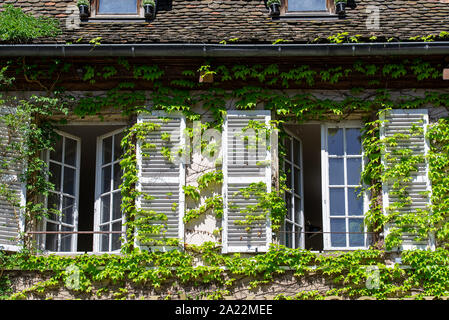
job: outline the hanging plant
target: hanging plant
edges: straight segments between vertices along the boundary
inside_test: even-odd
[[[146,19],[154,19],[156,11],[156,0],[143,0],[142,2],[142,6],[144,9],[144,15]]]
[[[89,12],[90,0],[78,0],[77,3],[80,13],[80,17],[81,19],[85,19],[89,16]]]
[[[280,0],[268,0],[267,3],[267,7],[269,8],[269,12],[271,16],[279,16],[280,14],[280,7],[281,3]]]

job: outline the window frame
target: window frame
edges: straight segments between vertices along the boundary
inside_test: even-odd
[[[96,177],[95,182],[94,221],[94,231],[96,232],[101,231],[100,227],[107,224],[110,225],[111,230],[113,224],[121,220],[121,227],[122,235],[126,231],[125,218],[123,211],[120,219],[113,220],[111,219],[101,224],[101,196],[105,194],[110,194],[110,219],[113,211],[113,194],[117,192],[117,190],[113,190],[113,176],[115,164],[120,163],[121,159],[114,160],[114,140],[116,135],[122,132],[124,132],[125,128],[120,128],[97,137],[96,153],[96,162],[95,164],[96,168],[95,173]],[[101,194],[101,174],[102,168],[110,165],[112,170],[110,191]],[[125,241],[121,241],[120,249],[103,251],[101,249],[102,234],[95,233],[93,240],[93,252],[98,253],[116,253],[120,251]],[[103,149],[103,142],[107,137],[112,137],[111,161],[104,164],[102,163]],[[108,248],[112,249],[112,232],[108,236]]]
[[[286,216],[284,220],[283,227],[283,231],[286,232],[286,228],[287,223],[292,226],[292,232],[290,240],[292,245],[287,247],[296,249],[300,248],[301,249],[305,248],[305,237],[304,230],[305,226],[304,215],[304,201],[303,156],[303,145],[301,140],[288,130],[286,128],[285,131],[289,135],[283,139],[288,139],[291,144],[291,159],[286,159],[286,157],[283,157],[283,170],[285,174],[289,174],[286,171],[285,165],[286,161],[293,167],[293,172],[290,173],[291,177],[292,175],[291,182],[293,189],[285,192],[290,194],[292,199],[291,206],[293,220],[291,222]],[[300,163],[298,164],[294,163],[295,158],[293,150],[293,140],[297,140],[299,143],[300,155],[299,159]],[[294,168],[298,169],[300,173],[300,189],[298,193],[294,190],[295,186],[294,173]],[[300,199],[299,214],[299,222],[295,221],[295,199],[297,195]],[[282,236],[281,241],[282,243],[287,246],[285,239],[290,235],[286,233]],[[297,247],[296,245],[295,236],[295,232],[299,232],[299,242]],[[284,194],[284,201],[286,200],[286,196]]]
[[[346,233],[346,246],[342,247],[336,247],[331,245],[330,212],[330,208],[329,204],[330,200],[330,195],[329,191],[330,187],[329,178],[329,166],[328,141],[328,128],[339,128],[348,129],[353,128],[362,129],[364,124],[360,121],[352,120],[336,123],[325,123],[321,125],[321,165],[322,191],[323,237],[323,250],[333,250],[344,251],[366,249],[369,247],[369,237],[368,237],[366,224],[364,222],[364,246],[351,247],[349,244],[349,219],[354,218],[361,218],[364,220],[366,212],[369,210],[369,201],[368,196],[365,191],[362,196],[363,198],[363,215],[359,216],[353,216],[348,214],[347,195],[346,189],[354,185],[347,185],[347,178],[346,161],[344,161],[344,177],[345,181],[343,186],[345,190],[345,215],[340,217],[345,219]],[[362,166],[361,171],[363,171],[366,160],[362,143],[361,148],[361,152]],[[348,159],[348,155],[346,155],[346,134],[343,135],[344,143],[344,156],[338,156],[344,159]],[[350,156],[349,158],[353,158],[355,156]]]
[[[288,1],[290,0],[282,0],[281,7],[280,11],[282,16],[299,16],[297,15],[306,16],[316,16],[331,15],[335,15],[335,7],[334,0],[322,0],[326,2],[326,10],[318,11],[289,11],[288,8]]]
[[[144,18],[144,10],[141,4],[143,0],[137,0],[137,13],[135,14],[131,14],[113,13],[103,14],[99,13],[99,9],[100,1],[102,0],[92,0],[91,5],[91,11],[90,18],[96,18],[105,19],[109,18],[114,19],[119,19],[117,18],[123,19]]]

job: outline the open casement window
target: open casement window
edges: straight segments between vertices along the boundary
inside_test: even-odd
[[[44,218],[42,230],[49,233],[43,235],[42,243],[45,250],[57,252],[73,252],[77,251],[77,234],[67,232],[78,232],[79,183],[80,169],[80,159],[81,141],[78,137],[59,131],[57,132],[59,136],[53,151],[47,151],[46,159],[49,171],[49,180],[54,186],[54,190],[50,191],[46,201],[49,212],[48,217]],[[59,232],[66,232],[68,233],[57,233]]]
[[[94,243],[95,244],[94,251],[99,252],[112,252],[120,250],[122,243],[121,239],[125,230],[123,213],[121,207],[122,198],[120,188],[122,181],[122,170],[120,164],[122,153],[120,145],[123,135],[123,128],[99,137],[97,141],[96,187],[95,220],[95,231],[106,232],[112,232],[108,233],[95,234]]]
[[[285,201],[287,208],[287,213],[281,233],[281,243],[286,246],[292,248],[304,248],[305,243],[304,234],[304,219],[303,188],[302,155],[302,145],[301,140],[297,138],[293,135],[287,132],[288,136],[284,138],[285,156],[283,160],[283,171],[286,175],[286,184],[288,189],[285,193]]]
[[[141,0],[91,0],[91,6],[92,16],[100,18],[103,17],[108,17],[115,18],[119,17],[126,18],[130,18],[143,17],[143,10],[141,4]]]
[[[360,191],[361,186],[360,177],[363,166],[363,157],[361,139],[361,123],[344,122],[339,124],[325,124],[321,126],[322,134],[322,197],[324,244],[324,250],[337,250],[360,249],[367,247],[367,238],[364,225],[364,214],[367,210],[367,201]]]
[[[335,10],[334,0],[284,0],[282,7],[282,12],[285,14],[309,14],[313,15],[316,14],[320,14],[333,13]]]
[[[224,177],[223,188],[224,207],[223,228],[223,252],[260,252],[267,251],[272,240],[270,214],[259,196],[271,192],[271,152],[270,129],[271,112],[266,110],[258,110],[254,111],[228,111],[224,122],[223,139],[223,173]]]
[[[183,245],[184,237],[184,226],[183,221],[185,197],[183,187],[185,183],[185,162],[183,158],[186,154],[185,135],[186,122],[184,116],[180,115],[167,114],[162,112],[140,113],[137,122],[141,124],[155,124],[154,130],[149,130],[145,134],[145,138],[138,140],[137,145],[138,182],[137,189],[141,194],[137,201],[138,215],[136,219],[136,245],[142,248],[167,249],[175,247],[180,240]]]
[[[20,177],[26,165],[22,161],[14,146],[16,144],[20,144],[22,138],[19,132],[10,129],[2,118],[0,118],[0,161],[1,165],[0,176],[0,186],[3,191],[0,197],[0,250],[15,251],[20,250],[21,246],[19,239],[20,233],[24,231],[24,219],[23,208],[25,204],[26,189],[26,185],[22,182]],[[2,117],[15,112],[15,109],[6,107],[0,107],[0,117]]]
[[[382,163],[387,170],[401,164],[403,159],[414,157],[415,169],[410,174],[410,180],[406,185],[396,186],[394,179],[387,179],[382,184],[384,214],[389,215],[393,214],[399,216],[398,220],[393,219],[385,227],[385,237],[388,237],[391,232],[400,233],[401,248],[392,248],[401,250],[414,249],[433,249],[434,245],[432,235],[428,235],[424,238],[418,236],[418,230],[417,226],[397,222],[401,216],[413,214],[416,220],[430,214],[429,209],[431,193],[431,185],[428,176],[428,165],[426,158],[429,146],[426,136],[428,121],[428,109],[395,109],[382,112],[380,116],[381,123],[380,136],[384,144],[385,150],[382,157]],[[404,190],[408,201],[404,203],[401,199],[405,196],[399,190]],[[395,140],[389,143],[389,139]]]

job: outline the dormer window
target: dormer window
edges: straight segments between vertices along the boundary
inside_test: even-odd
[[[322,14],[333,13],[335,10],[334,0],[284,0],[282,8],[283,14]]]
[[[91,11],[92,9],[91,17],[100,18],[143,18],[143,10],[141,4],[141,0],[119,0],[121,1],[113,0],[92,0],[91,3]]]

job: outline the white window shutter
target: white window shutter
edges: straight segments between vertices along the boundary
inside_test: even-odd
[[[258,219],[249,224],[238,224],[239,221],[249,221],[244,217],[248,214],[247,210],[259,202],[253,197],[245,198],[239,191],[243,188],[247,188],[253,183],[265,183],[265,192],[271,192],[271,156],[270,139],[265,140],[265,131],[258,141],[264,141],[262,145],[258,145],[255,150],[256,141],[250,139],[246,144],[244,137],[250,135],[251,129],[243,131],[253,120],[268,128],[270,127],[271,113],[267,110],[245,111],[228,111],[224,122],[223,139],[223,171],[224,175],[223,190],[224,205],[223,226],[223,252],[262,252],[267,251],[272,239],[270,217],[266,212],[258,211],[249,213],[251,215],[266,215],[264,219]]]
[[[0,196],[0,250],[13,251],[19,251],[21,247],[19,239],[19,234],[24,231],[24,221],[23,208],[25,204],[26,188],[25,183],[21,182],[20,177],[25,167],[25,163],[21,163],[16,160],[18,155],[7,147],[14,143],[19,142],[22,137],[16,132],[11,131],[3,120],[4,119],[0,119],[0,155],[2,168],[0,172],[0,184],[8,190],[11,194],[7,196],[13,201],[8,201],[6,196]],[[0,107],[0,117],[15,111],[7,107]]]
[[[399,134],[409,135],[409,138],[397,140],[397,144],[390,145],[386,142],[385,149],[385,153],[382,158],[383,165],[387,167],[393,164],[386,159],[385,154],[393,154],[403,149],[412,149],[412,155],[423,155],[425,160],[417,165],[418,171],[411,173],[411,179],[406,187],[411,202],[404,207],[391,210],[397,210],[400,212],[412,212],[418,210],[429,210],[431,191],[431,185],[428,176],[428,164],[425,156],[428,154],[429,144],[426,138],[426,133],[429,120],[427,109],[394,109],[382,112],[380,116],[382,123],[380,130],[380,138],[383,139]],[[401,250],[424,249],[433,249],[434,246],[431,234],[425,239],[418,241],[416,234],[413,230],[413,226],[407,226],[412,228],[401,233],[401,244],[400,248],[393,248]],[[386,180],[383,184],[382,189],[384,214],[390,214],[389,209],[391,205],[400,201],[398,196],[392,193],[392,184],[395,182]],[[392,228],[399,228],[392,222],[385,225],[385,236],[388,236]]]
[[[183,189],[185,182],[185,161],[178,155],[178,151],[185,150],[185,117],[181,115],[166,114],[162,112],[140,113],[136,122],[141,123],[153,123],[161,127],[147,134],[145,141],[137,141],[137,155],[138,177],[137,190],[142,193],[137,202],[137,208],[146,211],[165,215],[167,220],[149,220],[147,226],[162,226],[160,232],[155,234],[147,233],[144,224],[140,230],[137,226],[137,236],[136,245],[141,248],[158,248],[163,249],[167,246],[162,243],[168,239],[180,239],[182,244],[184,240],[184,227],[183,220],[185,197]],[[172,159],[168,159],[163,154],[164,147],[171,150]],[[145,243],[138,239],[142,236],[156,241]],[[148,149],[148,144],[154,145]],[[165,139],[161,138],[164,133]]]

